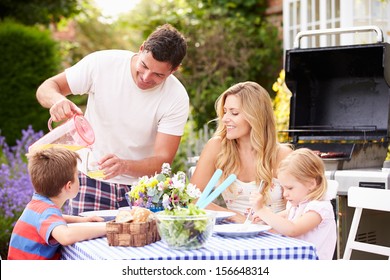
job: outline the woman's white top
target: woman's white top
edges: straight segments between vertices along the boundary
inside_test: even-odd
[[[259,186],[254,182],[243,182],[237,179],[232,186],[224,191],[222,195],[226,204],[227,208],[231,210],[237,211],[243,215],[247,215],[249,212],[252,206],[249,201],[250,195],[255,192],[261,192],[261,188],[259,191]],[[274,213],[279,212],[285,209],[285,203],[283,199],[283,194],[281,186],[278,184],[274,184],[271,188],[269,192],[269,201],[268,205]]]

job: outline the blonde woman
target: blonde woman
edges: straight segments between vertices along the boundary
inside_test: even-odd
[[[271,98],[266,90],[255,82],[247,81],[232,86],[219,96],[215,104],[217,115],[218,126],[214,135],[205,146],[201,154],[194,173],[191,179],[191,183],[196,184],[199,189],[203,190],[216,170],[220,168],[223,172],[219,184],[231,174],[236,174],[237,180],[222,193],[227,208],[216,204],[210,204],[207,208],[212,210],[231,211],[237,214],[230,219],[236,222],[244,222],[251,207],[249,200],[250,194],[254,192],[260,192],[263,196],[264,202],[276,212],[286,209],[281,187],[273,184],[273,180],[276,176],[276,169],[280,161],[293,151],[290,146],[278,143],[275,121]],[[260,181],[265,182],[260,189]]]

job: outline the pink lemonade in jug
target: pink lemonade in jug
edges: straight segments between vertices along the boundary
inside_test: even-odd
[[[87,120],[81,115],[75,115],[64,123],[58,126],[53,129],[51,125],[52,121],[50,117],[48,125],[50,132],[42,137],[29,147],[29,153],[36,149],[46,149],[54,146],[58,146],[63,147],[70,150],[75,151],[88,147],[93,144],[95,140],[95,136],[92,128]]]

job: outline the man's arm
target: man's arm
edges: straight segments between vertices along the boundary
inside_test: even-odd
[[[65,97],[71,93],[70,88],[66,78],[65,72],[63,72],[46,80],[39,86],[37,90],[36,95],[38,101],[42,106],[46,108],[50,108],[50,113],[53,121],[56,122],[70,118],[73,114],[83,114],[82,110],[79,108],[72,102]]]
[[[105,175],[104,179],[107,180],[116,176],[124,174],[136,177],[147,175],[151,176],[160,171],[163,163],[167,163],[171,164],[175,156],[180,143],[181,136],[176,136],[158,132],[157,135],[154,147],[154,156],[140,160],[127,160],[121,159],[112,154],[104,156],[98,163],[104,171]]]

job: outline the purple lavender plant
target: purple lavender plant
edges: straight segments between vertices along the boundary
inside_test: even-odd
[[[9,240],[12,232],[13,227],[26,205],[31,199],[33,192],[33,187],[28,174],[26,154],[30,145],[44,135],[42,131],[35,133],[30,125],[27,130],[22,130],[22,138],[16,142],[16,146],[10,147],[6,144],[5,137],[0,135],[0,228],[2,229],[0,232],[0,253],[3,259],[5,259],[7,253]]]

